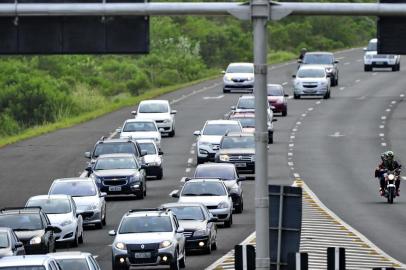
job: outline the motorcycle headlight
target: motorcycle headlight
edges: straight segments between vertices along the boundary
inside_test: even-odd
[[[207,236],[208,234],[206,230],[198,230],[194,232],[193,235],[195,237]]]
[[[389,174],[388,177],[389,180],[394,180],[395,178],[396,177],[392,174]]]
[[[220,161],[228,162],[230,159],[228,155],[220,155],[219,157]]]
[[[71,224],[74,222],[71,220],[67,220],[63,221],[60,225],[63,227]]]
[[[172,245],[172,242],[168,240],[164,240],[166,241],[162,241],[160,244],[159,248],[166,248]]]
[[[227,202],[222,202],[218,204],[218,208],[228,208],[229,206]]]
[[[30,240],[30,244],[32,245],[35,244],[39,244],[43,241],[42,240],[40,236],[37,236],[33,238]]]
[[[117,242],[115,245],[116,248],[120,250],[126,250],[126,244],[122,242]]]

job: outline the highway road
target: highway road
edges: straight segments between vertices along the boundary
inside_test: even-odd
[[[378,195],[378,181],[373,179],[373,172],[382,151],[392,147],[401,161],[406,152],[403,135],[406,114],[401,95],[405,93],[406,71],[394,72],[381,71],[365,73],[361,61],[363,52],[358,49],[338,53],[340,72],[339,86],[333,88],[331,100],[311,99],[289,100],[288,117],[278,117],[275,126],[275,143],[269,147],[269,183],[290,185],[294,177],[300,176],[328,207],[385,251],[400,261],[405,262],[406,210],[403,206],[406,202],[405,192],[393,205],[388,205]],[[181,177],[191,175],[195,166],[194,141],[193,131],[201,128],[206,119],[220,119],[238,99],[239,94],[222,94],[221,89],[221,79],[205,82],[161,97],[176,102],[171,106],[178,111],[176,118],[176,137],[163,139],[164,163],[164,180],[149,180],[147,197],[143,200],[135,200],[131,198],[115,198],[108,201],[107,226],[100,230],[85,230],[85,244],[78,249],[94,254],[104,270],[111,269],[111,253],[109,244],[114,240],[106,234],[108,230],[115,229],[122,215],[131,208],[158,206],[162,203],[173,201],[168,195],[170,191],[179,187]],[[108,136],[126,119],[131,117],[130,112],[133,108],[126,108],[80,125],[21,142],[0,149],[0,178],[2,182],[2,192],[0,198],[0,206],[22,206],[30,196],[47,193],[51,181],[55,178],[77,176],[84,170],[87,161],[83,156],[101,136]],[[218,239],[218,249],[210,255],[190,254],[187,258],[187,269],[203,269],[235,246],[254,230],[254,181],[245,181],[244,185],[244,212],[234,216],[234,225],[229,229],[219,228]],[[287,91],[291,95],[291,75],[297,70],[295,62],[269,67],[269,82],[284,84]]]

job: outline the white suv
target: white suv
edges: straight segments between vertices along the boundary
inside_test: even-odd
[[[371,71],[375,67],[381,68],[385,68],[389,67],[392,68],[392,71],[399,71],[400,69],[400,55],[384,54],[378,54],[377,51],[377,45],[378,41],[375,37],[375,39],[371,39],[369,42],[368,47],[364,48],[365,53],[364,58],[364,71],[366,72]]]
[[[116,130],[120,135],[120,139],[130,139],[135,140],[146,139],[150,139],[154,140],[156,144],[160,147],[161,141],[161,135],[158,129],[156,122],[154,120],[144,119],[146,120],[134,119],[129,119],[124,122],[123,127]]]
[[[186,259],[184,228],[180,227],[177,218],[169,209],[165,210],[159,209],[134,209],[126,213],[123,217],[117,231],[109,231],[109,235],[115,236],[112,246],[112,265],[113,270],[127,270],[131,267],[137,267],[156,266],[170,266],[170,270],[178,270],[179,267],[184,268]]]
[[[145,100],[140,102],[139,106],[137,111],[130,112],[135,116],[136,119],[151,119],[155,121],[160,131],[167,133],[172,138],[175,134],[175,114],[178,112],[175,110],[171,110],[170,103],[166,100]]]
[[[223,73],[224,74],[223,81],[223,93],[229,92],[233,90],[244,90],[252,93],[254,86],[254,65],[251,63],[231,63]]]
[[[197,164],[201,164],[207,161],[214,161],[216,152],[219,148],[220,142],[223,136],[228,132],[242,132],[242,126],[238,120],[208,120],[201,131],[199,130],[194,132],[194,135],[198,137],[196,142],[197,154]]]

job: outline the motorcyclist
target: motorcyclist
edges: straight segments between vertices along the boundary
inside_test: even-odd
[[[386,183],[385,182],[385,178],[384,174],[388,171],[394,171],[397,177],[398,176],[399,176],[401,171],[401,165],[398,161],[394,160],[394,155],[393,151],[387,151],[383,153],[382,152],[381,157],[382,161],[375,170],[375,177],[379,178],[380,180],[380,192],[381,196],[384,196],[385,192]],[[398,177],[397,178],[395,182],[397,196],[400,196],[399,190],[400,186],[400,178]]]
[[[303,61],[303,59],[307,51],[307,49],[306,48],[302,48],[300,52],[300,54],[298,59]]]

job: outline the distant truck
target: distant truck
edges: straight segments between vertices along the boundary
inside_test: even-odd
[[[369,41],[368,47],[364,48],[365,53],[364,56],[364,70],[365,72],[372,71],[374,67],[377,68],[389,68],[389,67],[394,71],[399,71],[400,69],[400,55],[384,54],[378,54],[377,51],[377,46],[378,40],[375,38]]]

